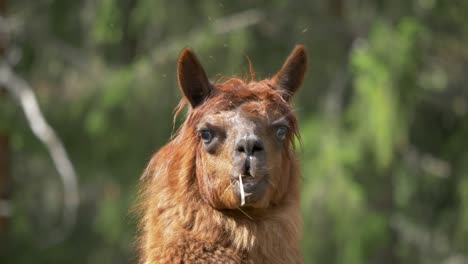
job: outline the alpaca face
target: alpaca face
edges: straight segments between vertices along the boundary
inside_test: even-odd
[[[266,101],[246,100],[228,110],[206,115],[195,126],[200,148],[197,158],[197,177],[201,194],[207,200],[217,209],[233,209],[239,207],[267,208],[280,200],[288,186],[290,173],[290,166],[291,142],[294,132],[295,119],[290,115],[291,111],[286,104],[278,104],[273,101]],[[249,90],[249,86],[236,89],[244,89]],[[278,100],[282,99],[278,96]]]

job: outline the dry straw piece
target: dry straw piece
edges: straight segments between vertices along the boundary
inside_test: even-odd
[[[243,184],[242,179],[242,174],[240,174],[239,177],[239,186],[241,198],[241,205],[242,207],[245,203],[245,196]]]

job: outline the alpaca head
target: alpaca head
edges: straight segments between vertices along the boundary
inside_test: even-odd
[[[187,137],[191,137],[195,147],[195,165],[195,177],[201,197],[213,207],[217,209],[233,209],[241,207],[248,209],[267,208],[280,202],[288,188],[291,178],[295,173],[294,138],[297,134],[297,122],[289,101],[302,83],[306,68],[306,53],[304,47],[299,45],[291,53],[279,71],[270,79],[246,82],[237,78],[232,78],[222,83],[210,84],[203,68],[192,51],[184,49],[179,56],[177,73],[179,85],[186,101],[190,104],[191,108],[189,115],[183,126]]]

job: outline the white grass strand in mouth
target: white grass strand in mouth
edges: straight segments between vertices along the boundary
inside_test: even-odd
[[[239,177],[239,186],[241,198],[241,205],[242,207],[245,203],[245,196],[243,184],[242,179],[242,174],[240,174]]]

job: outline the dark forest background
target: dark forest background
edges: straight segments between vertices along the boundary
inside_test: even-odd
[[[251,59],[259,78],[269,77],[277,71],[286,56],[296,43],[303,43],[309,51],[309,67],[305,82],[294,102],[300,123],[303,144],[297,149],[302,165],[302,208],[304,227],[302,246],[305,263],[357,264],[362,263],[468,263],[468,1],[460,0],[379,0],[239,1],[69,0],[1,0],[0,5],[0,78],[7,69],[26,82],[35,93],[45,118],[63,142],[78,175],[80,198],[76,222],[64,228],[64,186],[47,149],[33,133],[23,111],[3,80],[0,98],[0,263],[134,263],[135,220],[131,213],[139,176],[152,153],[169,140],[172,129],[172,112],[180,97],[175,76],[177,54],[184,46],[193,48],[213,81],[223,75],[247,76],[248,64],[244,54]]]

